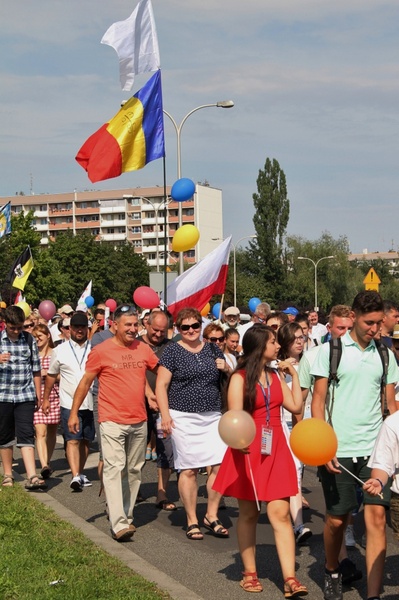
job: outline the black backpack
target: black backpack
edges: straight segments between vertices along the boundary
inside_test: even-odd
[[[329,365],[329,372],[328,385],[331,390],[331,394],[327,402],[326,410],[327,410],[329,424],[332,425],[332,414],[334,401],[335,389],[336,385],[340,382],[337,373],[342,355],[342,342],[341,338],[331,338],[329,342],[330,346]],[[383,368],[383,373],[381,379],[381,407],[383,419],[389,414],[386,401],[386,381],[389,363],[389,351],[386,345],[377,340],[374,340],[376,347],[381,359]]]

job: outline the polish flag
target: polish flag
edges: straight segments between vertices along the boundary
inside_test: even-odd
[[[231,242],[232,235],[214,250],[207,255],[198,263],[176,278],[167,289],[167,295],[168,311],[175,317],[181,308],[192,307],[201,310],[211,299],[213,295],[224,293],[226,283]]]

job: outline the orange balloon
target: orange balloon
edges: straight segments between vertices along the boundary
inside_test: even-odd
[[[209,313],[211,309],[211,307],[209,303],[207,303],[202,309],[200,312],[201,316],[202,316],[206,317]]]
[[[311,418],[300,421],[293,429],[290,436],[290,443],[292,451],[299,460],[305,464],[312,466],[317,466],[325,464],[333,458],[336,454],[338,444],[337,437],[332,427],[324,420],[315,418]]]
[[[245,448],[251,444],[255,437],[256,433],[256,425],[251,415],[247,412],[243,410],[228,410],[220,419],[218,427],[220,436],[225,443],[232,448],[239,449]]]

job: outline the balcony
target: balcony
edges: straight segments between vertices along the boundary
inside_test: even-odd
[[[113,234],[101,234],[101,236],[102,240],[107,241],[122,241],[126,239],[126,234],[124,233],[115,233]]]

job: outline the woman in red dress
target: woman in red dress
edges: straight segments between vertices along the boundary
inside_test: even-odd
[[[238,544],[244,567],[243,578],[239,585],[247,592],[261,592],[263,588],[257,576],[255,559],[256,541],[256,530],[259,514],[256,500],[267,502],[267,514],[273,529],[278,554],[284,580],[284,598],[292,598],[308,594],[307,589],[295,578],[295,540],[290,517],[289,498],[298,492],[296,469],[281,425],[280,406],[296,414],[300,412],[302,407],[301,391],[296,371],[289,362],[283,361],[278,364],[282,375],[267,366],[272,361],[276,360],[279,348],[274,330],[262,324],[255,324],[245,334],[243,340],[243,356],[239,359],[238,370],[231,376],[227,394],[228,410],[245,410],[251,414],[256,424],[256,436],[251,445],[243,450],[227,449],[213,487],[219,493],[237,498],[239,506],[239,517],[237,523]],[[285,382],[283,373],[288,373],[292,378],[292,391]],[[262,445],[262,438],[267,439],[268,443]]]

